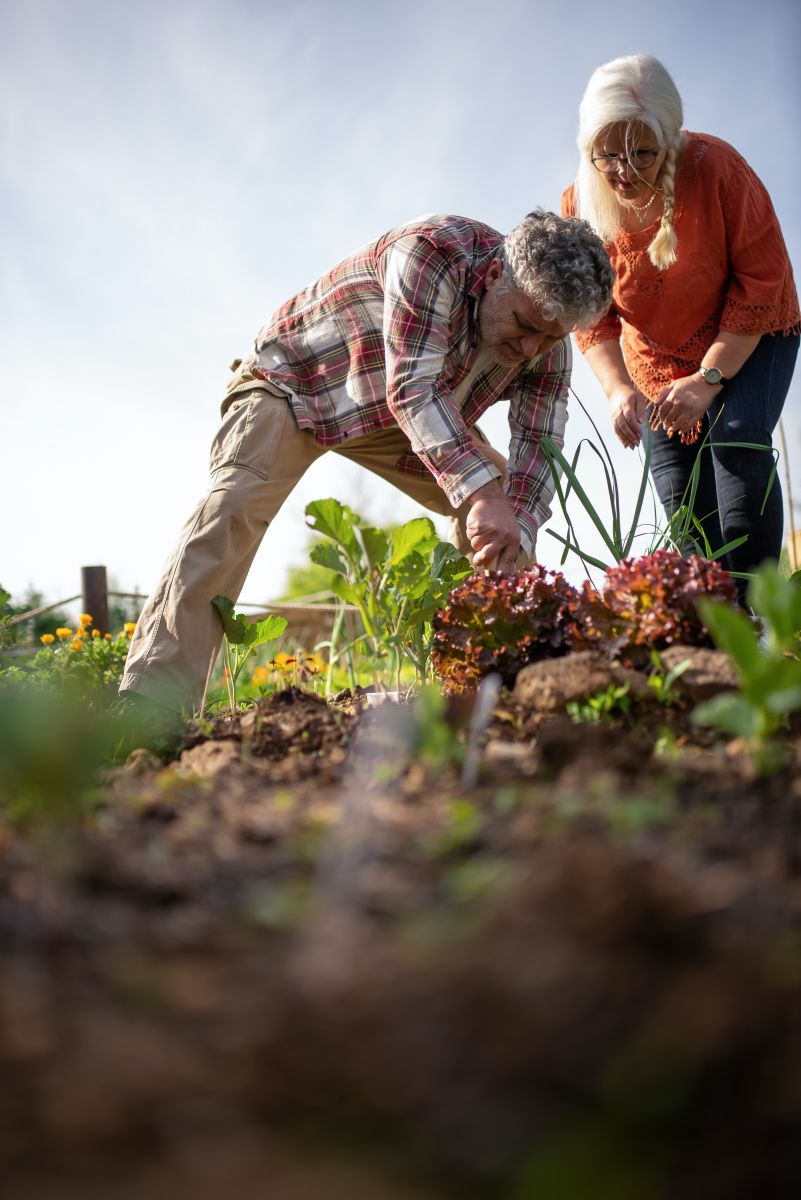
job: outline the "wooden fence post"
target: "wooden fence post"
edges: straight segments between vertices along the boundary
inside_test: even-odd
[[[81,567],[82,581],[82,597],[83,611],[92,615],[92,627],[98,629],[103,634],[110,632],[109,626],[107,574],[105,565]]]

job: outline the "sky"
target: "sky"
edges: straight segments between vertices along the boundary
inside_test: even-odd
[[[508,231],[535,205],[558,210],[561,192],[575,175],[577,107],[592,69],[619,54],[648,51],[665,62],[683,96],[686,126],[733,142],[767,184],[799,279],[801,275],[801,221],[798,135],[801,118],[801,7],[793,0],[639,1],[626,21],[596,0],[544,4],[543,0],[293,0],[0,0],[0,584],[17,599],[33,586],[53,602],[79,592],[82,565],[105,564],[117,590],[150,592],[187,516],[208,486],[207,462],[231,360],[251,348],[256,332],[279,304],[365,242],[423,212],[458,212]],[[290,564],[304,561],[308,542],[303,510],[311,500],[334,495],[376,524],[410,518],[420,511],[390,486],[330,453],[306,474],[265,536],[241,596],[254,604],[280,596]],[[573,383],[612,455],[626,513],[632,508],[642,470],[638,457],[615,442],[601,388],[576,352]],[[796,497],[801,499],[801,367],[787,402],[783,421]],[[564,522],[557,513],[538,539],[539,561],[557,568]],[[602,478],[585,449],[580,460],[583,480],[602,513],[608,511]],[[508,444],[505,410],[496,405],[481,425],[501,450]],[[571,400],[567,448],[596,433]],[[580,543],[592,553],[601,543],[575,509]],[[573,555],[562,569],[575,581],[584,573]]]

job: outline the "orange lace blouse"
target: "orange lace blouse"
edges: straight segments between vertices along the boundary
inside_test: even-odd
[[[706,134],[688,133],[684,156],[676,176],[674,221],[678,242],[678,260],[669,270],[660,272],[650,262],[646,249],[656,232],[657,222],[633,232],[619,230],[615,240],[606,247],[616,274],[612,307],[597,325],[574,335],[581,351],[604,340],[620,339],[628,371],[636,387],[652,402],[669,381],[694,373],[720,330],[743,335],[769,333],[791,334],[801,331],[801,314],[790,262],[772,202],[763,184],[739,153],[726,142]],[[573,185],[562,194],[562,214],[576,216]]]

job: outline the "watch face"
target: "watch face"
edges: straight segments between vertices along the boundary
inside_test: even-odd
[[[720,383],[722,376],[721,371],[715,367],[705,368],[703,373],[706,383],[714,385]]]

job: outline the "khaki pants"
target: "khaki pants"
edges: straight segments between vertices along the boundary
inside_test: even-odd
[[[326,450],[309,431],[299,431],[288,400],[259,389],[235,397],[226,412],[211,449],[212,488],[187,521],[157,588],[146,603],[133,637],[119,691],[138,693],[172,706],[196,705],[202,697],[222,640],[222,623],[211,601],[218,594],[237,600],[266,529],[303,474]],[[384,478],[432,512],[452,515],[452,540],[464,554],[469,548],[464,529],[468,505],[455,511],[433,478],[416,477],[398,469],[397,462],[410,445],[397,426],[331,448]],[[475,432],[483,452],[503,469],[505,461]]]

